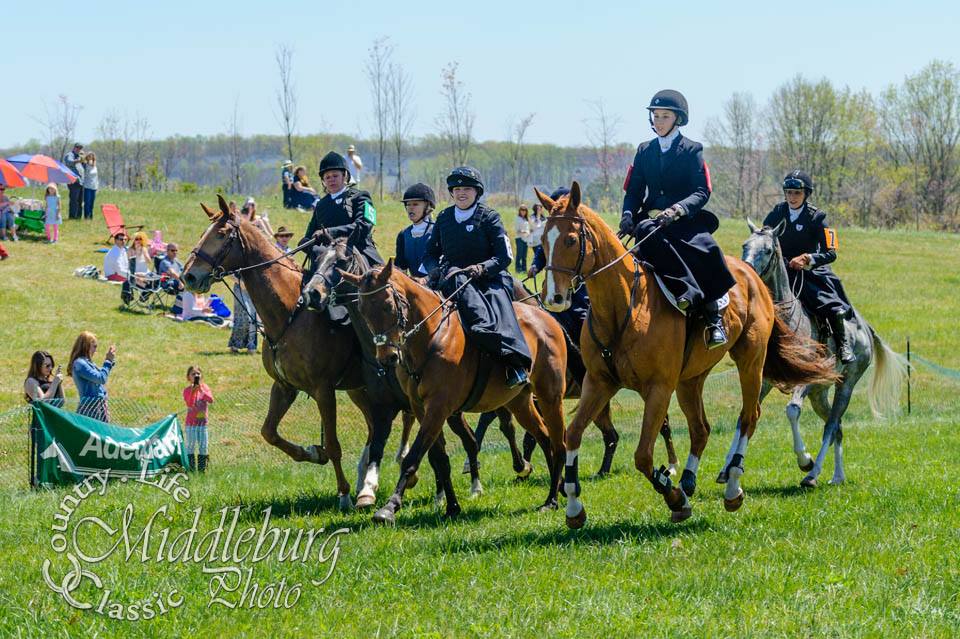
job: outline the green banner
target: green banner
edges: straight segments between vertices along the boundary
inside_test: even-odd
[[[66,411],[43,402],[33,402],[33,430],[36,448],[35,484],[42,486],[62,485],[82,482],[88,476],[109,468],[111,477],[147,477],[160,473],[165,466],[175,463],[187,468],[188,462],[183,445],[183,436],[176,415],[172,414],[153,424],[138,429],[114,426],[89,417]]]

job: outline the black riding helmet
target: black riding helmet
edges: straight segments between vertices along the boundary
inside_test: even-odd
[[[808,198],[814,189],[814,184],[812,178],[805,172],[801,170],[794,170],[786,175],[782,183],[782,189],[803,189]]]
[[[403,194],[402,201],[405,203],[412,200],[420,200],[428,202],[432,207],[436,207],[436,200],[434,192],[428,185],[421,183],[417,183],[407,188]]]
[[[467,166],[462,166],[453,169],[446,179],[446,183],[448,187],[448,191],[452,193],[452,189],[457,186],[470,187],[474,187],[478,192],[477,198],[481,197],[484,192],[484,187],[480,173],[474,168]]]
[[[338,153],[331,151],[324,156],[320,161],[318,175],[322,178],[325,172],[333,170],[341,170],[346,172],[348,179],[351,177],[345,158]]]
[[[677,115],[677,121],[675,127],[685,126],[689,121],[689,113],[688,104],[686,98],[678,91],[670,89],[666,89],[657,92],[652,98],[647,108],[649,113],[648,118],[651,125],[653,125],[652,112],[656,109],[662,109],[672,111]]]

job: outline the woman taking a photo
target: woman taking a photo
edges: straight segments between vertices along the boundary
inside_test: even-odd
[[[104,386],[115,363],[116,351],[115,344],[109,347],[103,366],[97,367],[92,360],[98,345],[96,336],[92,332],[84,331],[77,337],[72,349],[68,366],[68,373],[73,377],[79,393],[79,404],[77,413],[105,422],[109,422],[109,415],[107,407],[107,392]]]
[[[26,402],[39,401],[44,401],[58,407],[63,405],[64,397],[62,386],[63,377],[59,365],[54,372],[54,358],[47,351],[35,351],[32,356],[27,377],[24,383],[24,393]]]

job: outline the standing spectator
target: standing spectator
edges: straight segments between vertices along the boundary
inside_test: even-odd
[[[183,269],[183,264],[177,259],[178,251],[178,246],[172,242],[167,244],[167,249],[166,254],[160,261],[157,274],[164,278],[162,285],[164,289],[173,294],[183,291],[184,287],[181,281],[181,276]]]
[[[283,198],[283,207],[287,209],[295,207],[292,203],[293,179],[293,165],[292,161],[288,160],[282,164],[281,183]]]
[[[0,239],[7,239],[7,230],[11,232],[11,239],[18,242],[17,227],[15,223],[15,216],[12,203],[7,195],[5,194],[6,186],[0,183]]]
[[[233,287],[235,302],[233,313],[233,323],[228,345],[230,352],[235,354],[244,349],[250,354],[256,353],[258,337],[257,333],[258,321],[256,310],[242,280],[238,277]]]
[[[274,239],[275,239],[277,248],[281,250],[285,254],[290,252],[289,241],[294,234],[292,231],[287,230],[285,226],[280,226],[274,234]]]
[[[118,282],[125,282],[129,276],[129,258],[126,246],[127,237],[124,231],[118,231],[114,236],[114,244],[104,257],[104,262],[103,267],[104,275],[108,280]]]
[[[24,383],[25,401],[44,401],[59,407],[63,405],[64,395],[62,388],[62,373],[59,365],[54,372],[54,358],[46,351],[37,351],[32,355],[27,378]]]
[[[96,155],[92,152],[85,155],[83,163],[81,167],[83,171],[83,215],[85,219],[92,219],[94,203],[99,184],[98,170],[96,164]]]
[[[68,213],[69,219],[80,219],[82,216],[82,208],[83,186],[79,179],[68,185],[69,197],[69,209]],[[66,154],[63,159],[63,163],[75,174],[79,177],[81,173],[79,166],[83,159],[83,145],[78,142],[76,142],[71,151]]]
[[[541,213],[542,207],[540,204],[534,204],[532,214],[529,219],[531,231],[527,245],[535,247],[540,245],[542,241],[542,236],[546,220],[546,217]]]
[[[210,389],[202,380],[202,372],[199,366],[191,365],[187,370],[187,379],[190,384],[183,391],[183,398],[188,410],[185,421],[185,448],[190,461],[190,468],[205,472],[208,461],[208,453],[207,416],[208,405],[214,402],[214,398]],[[194,456],[196,448],[198,455]]]
[[[293,192],[291,192],[291,203],[295,208],[308,210],[312,213],[318,198],[316,190],[310,186],[306,174],[306,168],[303,166],[297,166],[294,172],[293,183]]]
[[[518,214],[515,224],[515,241],[516,245],[515,268],[516,272],[523,273],[527,270],[527,257],[528,245],[531,235],[531,228],[528,208],[525,204],[521,204],[518,210]]]
[[[269,237],[273,237],[273,230],[267,217],[258,215],[257,207],[254,198],[248,197],[243,207],[240,212],[242,219],[248,221]]]
[[[359,183],[361,170],[362,172],[363,164],[361,157],[356,153],[355,146],[351,144],[347,148],[347,158],[349,162],[349,171],[351,175],[351,179],[347,185],[355,185]]]
[[[98,368],[92,360],[98,345],[96,336],[92,332],[84,331],[77,337],[72,349],[68,366],[68,374],[72,376],[77,387],[80,399],[77,413],[105,422],[110,422],[107,403],[107,392],[104,386],[114,365],[116,356],[116,345],[110,345],[103,366]]]
[[[46,237],[50,243],[56,243],[59,239],[59,228],[62,223],[61,200],[56,184],[51,183],[47,185],[45,193],[45,225]]]

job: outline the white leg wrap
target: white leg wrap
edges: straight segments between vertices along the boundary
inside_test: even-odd
[[[582,512],[583,506],[579,496],[576,495],[576,484],[564,482],[564,490],[567,496],[566,515],[569,517],[576,517]],[[574,464],[578,458],[579,453],[579,449],[566,451],[566,465],[570,466]]]
[[[842,444],[838,442],[834,443],[835,464],[833,477],[830,482],[830,483],[834,485],[842,484],[845,480],[845,474],[843,466],[843,455]]]
[[[726,499],[731,500],[736,498],[741,493],[740,482],[740,478],[744,472],[738,467],[732,467],[729,472],[728,480],[725,486],[725,491],[724,495]]]
[[[483,488],[479,477],[472,481],[471,490],[471,497],[477,497],[483,494]]]
[[[699,463],[700,461],[698,457],[692,454],[688,454],[688,459],[686,463],[685,469],[695,474],[698,472]]]

